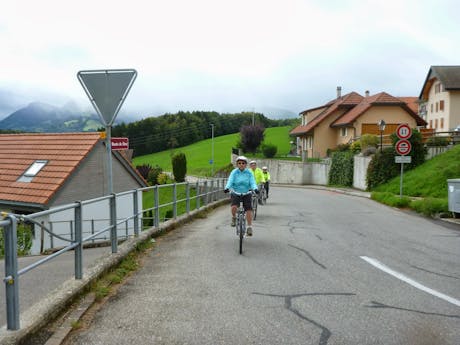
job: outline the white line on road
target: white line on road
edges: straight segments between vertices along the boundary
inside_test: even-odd
[[[366,256],[359,256],[361,258],[369,263],[375,267],[403,281],[419,289],[435,296],[455,305],[460,306],[460,301],[456,299],[449,296],[427,287],[419,283],[408,277],[403,274],[393,270],[385,265],[381,263],[377,260]]]

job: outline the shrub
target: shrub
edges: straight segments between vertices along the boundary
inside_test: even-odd
[[[371,199],[372,199],[387,205],[400,208],[407,207],[411,204],[411,202],[410,198],[406,196],[401,197],[393,194],[389,192],[375,192],[371,193]]]
[[[158,177],[163,171],[163,170],[160,166],[156,165],[156,166],[152,168],[151,166],[150,171],[148,175],[147,180],[148,181],[150,185],[154,185],[159,184],[158,181]]]
[[[371,161],[368,166],[366,178],[366,182],[368,190],[371,190],[377,186],[384,183],[388,181],[399,174],[399,164],[395,163],[395,152],[393,147],[388,148],[384,148],[383,152],[378,152],[373,156]]]
[[[427,146],[447,146],[449,143],[449,137],[441,136],[432,136],[434,137],[429,137],[426,143]]]
[[[364,150],[368,148],[369,147],[377,148],[379,144],[379,139],[377,135],[369,134],[363,134],[361,137],[360,142],[361,140],[361,149]]]
[[[176,182],[184,182],[185,180],[186,173],[187,169],[187,166],[186,157],[184,153],[178,153],[172,156],[172,165],[174,178]]]
[[[149,180],[148,179],[149,174],[152,169],[152,166],[148,164],[144,164],[142,165],[136,166],[136,169],[145,180]]]
[[[272,144],[264,144],[262,147],[262,152],[265,158],[272,158],[276,155],[277,151],[277,146]]]
[[[161,185],[166,184],[167,184],[169,177],[166,173],[162,173],[158,175],[157,180],[157,184]]]
[[[425,199],[412,201],[411,206],[416,212],[423,214],[427,216],[434,216],[441,213],[448,212],[448,200],[439,198],[427,198]]]
[[[332,155],[332,161],[330,170],[329,175],[329,184],[332,185],[353,186],[353,164],[354,166],[353,152],[348,151],[346,152],[334,152]]]
[[[358,139],[357,141],[354,141],[350,146],[350,150],[355,153],[357,153],[361,152],[361,143]]]
[[[32,231],[33,225],[29,224],[19,223],[17,225],[17,255],[22,256],[29,254],[30,250],[32,246]],[[5,251],[4,235],[4,231],[0,231],[0,257],[4,257]]]

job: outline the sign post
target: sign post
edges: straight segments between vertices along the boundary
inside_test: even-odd
[[[110,220],[112,227],[110,232],[112,253],[117,253],[117,229],[115,196],[113,195],[112,166],[112,150],[111,127],[137,75],[136,69],[119,69],[117,70],[94,70],[78,71],[77,76],[88,97],[99,116],[101,121],[105,125],[106,131],[107,165],[108,187],[108,194],[112,196],[110,200]]]
[[[77,73],[78,78],[89,99],[99,116],[101,121],[106,126],[106,143],[108,163],[107,165],[108,173],[108,194],[113,194],[112,167],[112,151],[111,128],[114,121],[136,78],[137,74],[136,70],[132,69],[114,69],[110,70],[84,70]]]
[[[399,139],[395,145],[395,151],[401,156],[395,156],[395,162],[401,164],[400,185],[400,198],[402,198],[403,174],[403,170],[404,163],[411,163],[411,156],[405,156],[410,153],[411,149],[411,143],[407,140],[411,137],[412,133],[410,126],[407,124],[400,124],[396,130],[396,134]]]

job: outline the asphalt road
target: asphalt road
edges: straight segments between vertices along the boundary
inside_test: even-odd
[[[342,344],[460,344],[460,230],[457,225],[450,226],[382,205],[368,199],[315,189],[273,187],[268,204],[260,207],[253,237],[245,239],[243,256],[238,254],[238,241],[230,222],[229,207],[222,207],[209,214],[206,219],[199,219],[160,238],[143,266],[96,315],[90,328],[76,334],[66,344],[265,344]]]

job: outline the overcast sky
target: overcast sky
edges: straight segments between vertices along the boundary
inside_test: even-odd
[[[269,107],[285,109],[296,113],[325,103],[335,97],[337,86],[341,85],[344,94],[353,91],[363,94],[368,89],[372,94],[384,91],[396,96],[418,96],[431,65],[460,65],[460,2],[456,0],[384,0],[380,1],[316,0],[139,0],[121,1],[81,0],[75,1],[49,0],[31,1],[16,0],[2,2],[0,13],[0,102],[23,106],[31,101],[44,101],[60,107],[70,99],[86,106],[90,103],[76,77],[78,70],[132,68],[137,70],[138,76],[122,109],[134,113],[140,117],[181,110],[214,110],[219,112],[252,111]]]

